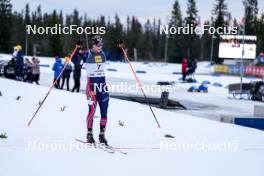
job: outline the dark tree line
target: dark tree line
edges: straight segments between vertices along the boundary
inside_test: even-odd
[[[28,55],[33,55],[34,46],[39,51],[38,55],[47,56],[64,56],[69,54],[73,48],[76,41],[81,39],[87,48],[90,43],[91,36],[81,35],[76,34],[70,35],[56,34],[58,35],[30,35],[26,38],[26,25],[33,25],[45,27],[57,24],[62,24],[63,26],[76,25],[84,27],[87,26],[106,26],[106,33],[103,37],[105,42],[105,47],[114,59],[116,50],[115,41],[121,37],[125,42],[125,46],[130,57],[134,58],[134,51],[136,48],[138,58],[142,60],[163,60],[165,56],[165,41],[167,41],[167,57],[169,62],[180,62],[182,58],[186,57],[190,59],[207,60],[210,58],[211,45],[213,36],[208,33],[202,35],[190,34],[170,35],[160,34],[159,27],[162,23],[159,19],[148,20],[143,24],[134,16],[128,16],[126,20],[126,24],[122,24],[118,15],[115,15],[114,20],[101,16],[95,19],[90,19],[87,15],[81,16],[76,8],[71,14],[63,14],[63,12],[54,10],[52,13],[43,13],[39,5],[36,10],[31,10],[28,3],[21,12],[12,11],[12,5],[10,0],[0,0],[0,52],[11,53],[14,45],[21,44],[25,52],[26,49]],[[243,0],[246,16],[245,20],[246,26],[246,35],[256,35],[258,39],[257,44],[257,53],[264,51],[264,14],[258,15],[258,5],[257,0]],[[189,25],[197,26],[202,24],[199,18],[199,12],[197,8],[195,0],[187,0],[186,16],[184,17],[180,6],[178,0],[174,1],[170,18],[168,22],[169,26],[183,27]],[[226,0],[215,0],[215,4],[212,9],[211,18],[202,23],[217,27],[237,26],[241,28],[240,23],[241,19],[232,18],[227,6]],[[218,56],[219,35],[214,35],[213,61],[217,62],[223,62]],[[27,49],[24,47],[27,42]]]

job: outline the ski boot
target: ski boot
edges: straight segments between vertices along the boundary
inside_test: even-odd
[[[90,144],[95,144],[95,139],[94,141],[93,134],[90,132],[88,132],[87,135],[87,143]]]
[[[100,144],[103,144],[107,146],[108,145],[108,141],[106,140],[105,135],[104,133],[100,133],[99,136],[99,140]]]

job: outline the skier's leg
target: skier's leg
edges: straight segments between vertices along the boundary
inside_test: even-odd
[[[98,99],[98,103],[100,107],[101,116],[100,123],[100,129],[99,138],[99,142],[104,144],[107,145],[108,143],[108,142],[105,137],[105,132],[107,121],[107,114],[109,99],[109,94],[106,92],[99,92],[97,97]]]
[[[107,113],[109,101],[109,94],[106,92],[101,92],[99,93],[98,94],[98,102],[100,109],[101,116],[100,123],[100,132],[103,133],[105,132],[105,130],[107,122]]]
[[[96,108],[97,103],[96,100],[96,94],[94,94],[91,88],[90,81],[87,81],[87,85],[86,94],[88,99],[89,113],[88,112],[86,123],[88,132],[87,133],[87,142],[93,144],[95,141],[93,137],[93,120]]]
[[[92,132],[93,124],[93,120],[96,108],[97,102],[96,95],[93,90],[91,84],[90,79],[88,78],[86,90],[86,93],[89,105],[89,112],[87,116],[87,121],[86,121],[88,132]]]
[[[93,102],[89,102],[89,113],[88,113],[86,122],[87,126],[87,130],[90,132],[92,132],[93,126],[93,120],[96,109],[97,102],[95,101],[97,100],[90,100]],[[94,99],[96,98],[91,98]]]

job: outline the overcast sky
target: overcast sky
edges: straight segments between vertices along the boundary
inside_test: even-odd
[[[167,16],[171,14],[172,7],[175,0],[91,0],[64,0],[66,1],[58,0],[10,0],[13,5],[13,10],[20,11],[24,8],[26,3],[30,3],[30,9],[33,10],[40,4],[43,12],[50,12],[54,9],[58,10],[62,10],[64,14],[68,14],[72,12],[74,8],[78,9],[81,14],[87,14],[91,18],[97,17],[102,14],[102,15],[112,17],[117,13],[124,22],[128,15],[133,15],[137,17],[141,22],[145,22],[147,18],[153,19],[154,17],[161,19],[165,23]],[[198,13],[202,21],[209,19],[211,15],[212,10],[215,0],[196,0],[197,6],[199,11]],[[232,15],[232,17],[241,18],[244,10],[242,0],[227,0],[228,8]],[[183,15],[185,15],[187,0],[179,0],[181,8]],[[259,0],[259,12],[264,12],[264,0]]]

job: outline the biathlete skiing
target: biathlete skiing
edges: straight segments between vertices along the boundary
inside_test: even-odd
[[[87,134],[87,143],[94,144],[95,142],[93,135],[93,121],[96,109],[97,103],[99,104],[101,114],[100,125],[99,142],[103,144],[108,145],[107,141],[105,137],[105,133],[107,122],[107,114],[109,99],[109,95],[106,88],[105,71],[105,66],[106,56],[102,49],[103,45],[103,40],[99,35],[95,35],[97,36],[92,37],[92,49],[85,51],[82,50],[82,43],[77,41],[77,49],[73,57],[72,61],[73,63],[77,60],[81,59],[84,63],[86,69],[87,81],[86,94],[88,102],[89,110],[88,114],[86,118]]]

